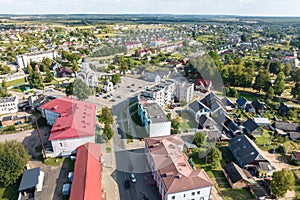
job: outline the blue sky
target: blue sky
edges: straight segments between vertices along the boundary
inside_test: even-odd
[[[239,15],[262,16],[300,16],[300,0],[0,0],[0,14],[64,14],[81,13],[114,14],[118,13],[122,14],[126,13],[141,14],[139,13],[176,14],[216,14]]]

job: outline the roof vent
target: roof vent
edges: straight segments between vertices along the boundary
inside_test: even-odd
[[[255,153],[256,152],[251,152],[251,155],[254,155]]]
[[[242,147],[245,149],[248,147],[246,145]]]
[[[241,138],[239,138],[238,141],[239,143],[241,140]]]

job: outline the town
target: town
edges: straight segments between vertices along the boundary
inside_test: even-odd
[[[171,15],[38,15],[2,15],[0,19],[0,154],[0,199],[37,200],[41,199],[86,200],[163,200],[300,199],[300,49],[300,18],[281,18]]]

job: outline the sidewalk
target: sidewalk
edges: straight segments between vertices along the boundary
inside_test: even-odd
[[[102,169],[102,185],[103,193],[106,193],[107,200],[118,200],[120,199],[119,194],[119,189],[117,184],[113,176],[114,176],[115,166],[115,158],[113,149],[113,145],[112,145],[108,143],[101,145],[102,159],[102,161],[104,161]],[[107,153],[106,150],[107,147],[111,147],[112,149],[111,153]]]

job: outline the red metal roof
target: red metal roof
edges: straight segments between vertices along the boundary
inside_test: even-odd
[[[96,114],[96,106],[93,104],[80,101],[69,98],[58,98],[51,101],[44,105],[40,107],[60,114],[60,115],[56,120],[53,125],[49,139],[50,140],[54,140],[72,138],[77,138],[84,137],[93,136],[95,132]]]
[[[88,143],[78,147],[74,171],[74,175],[72,183],[71,191],[69,200],[102,200],[102,196],[101,173],[101,148],[100,144]]]

